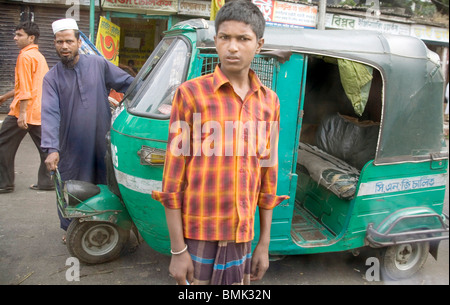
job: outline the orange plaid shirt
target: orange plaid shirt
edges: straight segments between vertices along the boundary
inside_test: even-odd
[[[257,205],[264,209],[272,209],[289,196],[276,196],[277,182],[277,170],[278,128],[273,129],[270,121],[279,124],[279,101],[275,92],[263,86],[254,72],[250,70],[251,89],[243,101],[234,91],[227,78],[218,65],[213,73],[183,83],[178,89],[174,97],[169,127],[170,131],[166,155],[162,186],[162,191],[153,191],[152,197],[171,209],[182,209],[183,230],[185,238],[200,240],[232,240],[236,242],[248,242],[254,239],[254,218]],[[268,166],[261,166],[265,160]]]

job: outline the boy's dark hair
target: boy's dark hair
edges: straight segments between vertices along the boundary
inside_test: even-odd
[[[216,16],[215,23],[216,34],[219,27],[223,22],[228,21],[238,21],[250,25],[257,37],[259,39],[263,37],[265,28],[265,20],[263,15],[257,6],[253,4],[251,0],[233,0],[231,1],[227,1],[225,5],[220,9]]]
[[[22,29],[26,34],[30,36],[33,35],[35,36],[34,43],[37,43],[40,35],[40,31],[38,25],[35,23],[31,21],[25,21],[16,26],[15,31],[20,30]]]

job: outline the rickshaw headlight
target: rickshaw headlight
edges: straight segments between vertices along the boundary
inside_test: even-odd
[[[143,165],[150,165],[155,166],[160,165],[164,165],[165,157],[165,150],[161,149],[154,148],[146,146],[142,146],[140,150],[136,153],[140,156],[140,164]]]

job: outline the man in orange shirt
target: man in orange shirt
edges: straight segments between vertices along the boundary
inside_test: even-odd
[[[219,11],[215,20],[216,30],[215,43],[220,62],[213,73],[186,82],[180,85],[174,97],[170,121],[170,130],[163,177],[162,191],[153,191],[152,197],[164,204],[171,243],[172,257],[169,270],[179,284],[248,284],[250,280],[261,280],[269,265],[268,252],[273,208],[289,196],[276,196],[277,184],[277,146],[280,105],[276,93],[264,86],[250,66],[255,55],[260,52],[264,42],[263,36],[265,24],[264,16],[250,0],[228,1]],[[251,254],[256,207],[259,207],[260,231],[257,246]]]
[[[0,130],[0,193],[11,193],[14,189],[14,161],[17,150],[22,140],[28,132],[39,151],[41,162],[38,174],[38,182],[29,187],[38,190],[49,190],[54,189],[49,172],[47,171],[45,163],[46,155],[40,148],[41,140],[41,108],[42,86],[44,76],[49,69],[46,61],[43,55],[39,52],[37,43],[40,33],[38,25],[33,22],[29,21],[20,24],[16,27],[14,39],[20,51],[16,64],[15,73],[15,88],[9,92],[0,97],[0,104],[4,102],[9,98],[14,97],[10,107],[10,111],[4,121]]]

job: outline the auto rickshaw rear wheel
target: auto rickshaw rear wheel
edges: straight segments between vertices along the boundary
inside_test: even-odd
[[[381,249],[380,258],[382,274],[393,280],[398,280],[410,278],[424,266],[429,252],[429,242],[419,242],[417,243],[410,243],[394,245]]]
[[[119,257],[122,250],[128,239],[130,234],[129,230],[125,230],[114,224],[108,222],[88,221],[84,221],[80,222],[79,219],[74,219],[69,226],[67,232],[67,246],[70,254],[76,257],[81,261],[90,264],[98,264],[113,260]]]

